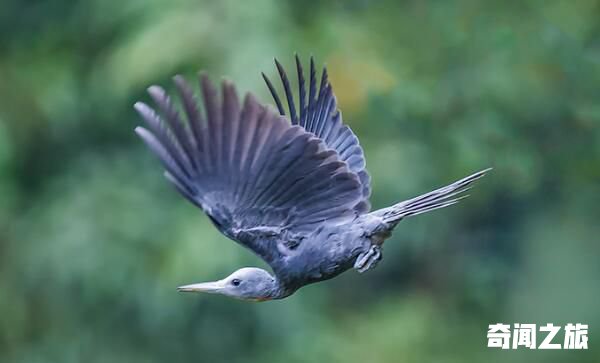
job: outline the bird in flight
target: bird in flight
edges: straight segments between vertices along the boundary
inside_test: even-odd
[[[174,81],[181,103],[179,108],[160,86],[150,86],[148,91],[156,106],[156,111],[143,102],[135,103],[135,108],[145,122],[146,127],[136,127],[136,132],[163,164],[165,176],[183,196],[203,211],[221,233],[257,254],[271,267],[272,273],[253,267],[241,268],[222,280],[180,286],[178,291],[215,293],[245,300],[264,301],[288,297],[303,286],[332,278],[352,268],[361,273],[371,269],[382,259],[382,245],[402,219],[451,205],[465,197],[464,192],[490,169],[483,170],[444,187],[371,213],[369,199],[371,189],[363,152],[357,137],[343,121],[325,67],[318,81],[314,61],[311,56],[308,84],[300,61],[297,55],[298,99],[296,103],[286,72],[279,62],[275,61],[283,86],[287,110],[283,106],[282,99],[269,79],[263,75],[278,110],[261,103],[249,92],[240,103],[234,84],[224,80],[219,91],[206,75],[200,75],[201,101],[196,99],[191,88],[181,76],[175,76]]]

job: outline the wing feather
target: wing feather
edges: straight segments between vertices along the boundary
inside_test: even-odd
[[[363,199],[357,202],[355,210],[359,213],[365,213],[369,211],[370,205],[368,200],[371,190],[363,151],[357,138],[348,126],[343,124],[341,113],[337,108],[337,102],[325,67],[322,72],[317,93],[317,76],[313,57],[310,58],[310,64],[308,94],[308,100],[306,100],[306,84],[303,67],[297,54],[295,58],[298,78],[299,105],[296,107],[288,76],[279,61],[275,60],[276,67],[283,86],[283,90],[288,106],[290,120],[292,124],[297,124],[323,141],[328,147],[337,151],[340,159],[348,164],[349,169],[357,175],[362,186]],[[263,73],[262,75],[281,115],[285,117],[286,113],[281,98],[269,78]]]
[[[135,107],[149,128],[137,127],[136,132],[159,158],[165,169],[165,175],[182,195],[204,210],[213,222],[224,234],[251,249],[271,264],[283,249],[276,244],[285,236],[294,236],[312,232],[321,222],[340,223],[356,217],[355,207],[363,198],[363,186],[359,177],[338,154],[320,139],[300,126],[291,124],[276,112],[262,105],[251,95],[247,95],[241,106],[233,83],[225,81],[220,92],[205,75],[200,75],[203,115],[191,89],[181,76],[176,76],[174,80],[186,118],[181,117],[176,106],[162,88],[155,86],[149,88],[150,95],[156,104],[158,113],[144,103],[137,103]],[[295,105],[289,111],[295,113]]]

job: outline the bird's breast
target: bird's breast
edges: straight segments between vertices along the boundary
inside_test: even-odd
[[[286,269],[289,278],[304,285],[310,283],[326,280],[336,276],[352,267],[356,258],[370,242],[364,241],[360,233],[353,233],[346,228],[341,228],[337,227],[328,230],[324,229],[313,235],[304,239],[298,247],[288,253],[285,259]]]

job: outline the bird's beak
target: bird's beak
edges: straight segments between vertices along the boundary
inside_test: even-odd
[[[213,281],[215,282],[210,282],[193,284],[181,286],[176,289],[181,292],[199,292],[216,293],[222,290],[224,286],[223,282],[219,281]]]

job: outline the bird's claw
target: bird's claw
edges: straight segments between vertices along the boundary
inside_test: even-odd
[[[368,251],[358,256],[358,257],[353,267],[360,273],[366,272],[368,270],[375,267],[382,257],[381,247],[377,245],[372,245]]]

